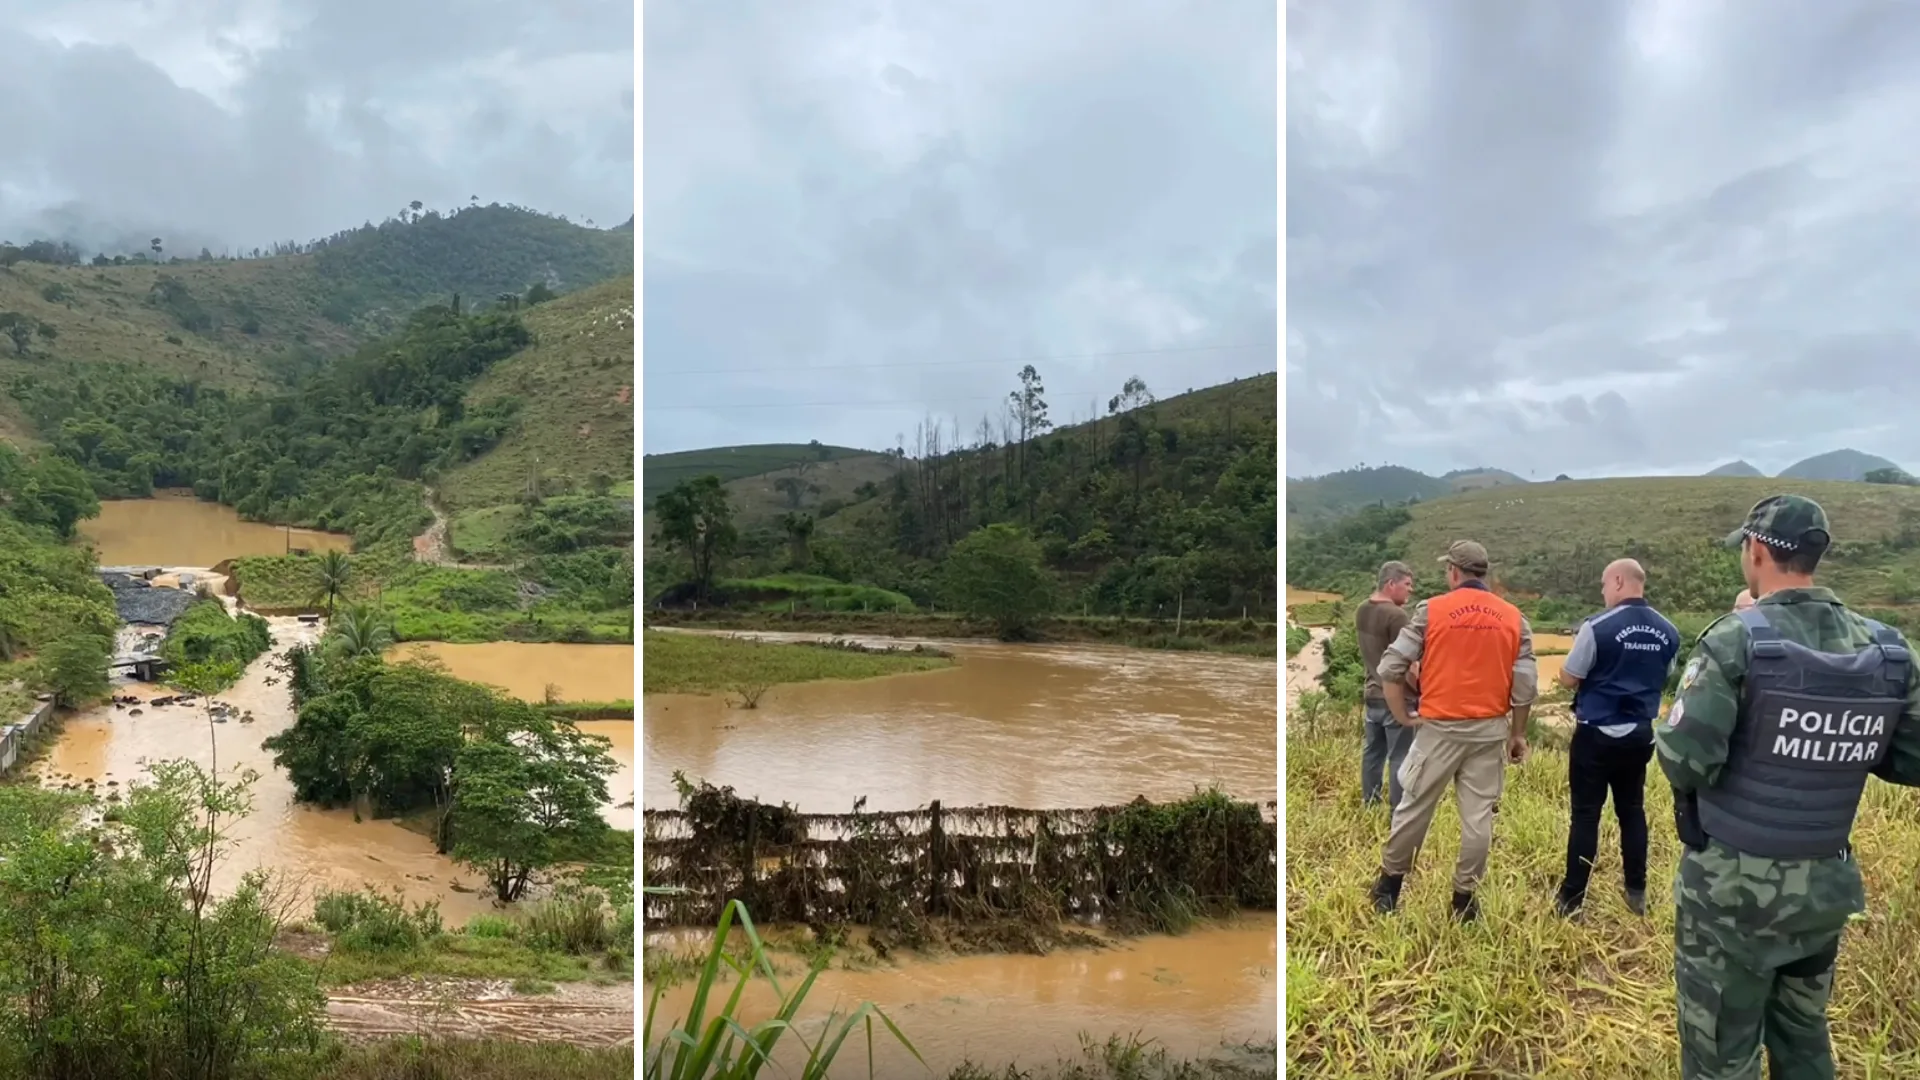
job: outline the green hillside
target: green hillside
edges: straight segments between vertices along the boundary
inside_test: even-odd
[[[1734,555],[1718,544],[1758,499],[1787,489],[1820,500],[1834,522],[1835,546],[1822,566],[1822,577],[1856,605],[1897,609],[1900,620],[1920,598],[1920,489],[1899,485],[1735,477],[1671,477],[1573,481],[1464,493],[1406,507],[1372,509],[1288,541],[1288,582],[1294,586],[1353,594],[1367,589],[1380,560],[1406,558],[1431,589],[1438,582],[1437,557],[1451,540],[1470,537],[1489,547],[1496,584],[1524,601],[1552,601],[1552,610],[1571,613],[1597,604],[1599,573],[1609,560],[1625,555],[1640,559],[1649,572],[1649,598],[1676,611],[1724,611],[1742,585]]]
[[[409,313],[429,300],[443,303],[457,293],[468,307],[498,305],[502,293],[520,294],[538,283],[562,293],[632,272],[633,233],[585,228],[534,212],[497,206],[397,219],[248,258],[143,253],[81,260],[81,252],[40,244],[47,262],[24,257],[20,248],[0,248],[0,324],[17,322],[31,329],[18,343],[0,332],[0,377],[78,366],[128,363],[148,372],[238,391],[287,384],[371,340],[400,329]],[[34,433],[0,408],[0,434],[31,442]]]
[[[739,445],[643,456],[641,490],[643,504],[649,504],[660,494],[681,481],[705,475],[717,476],[724,482],[855,456],[872,455],[872,451],[843,447],[822,445],[816,441],[808,444],[769,444]]]
[[[587,486],[604,477],[616,485],[634,478],[634,278],[629,274],[526,310],[523,319],[534,343],[490,368],[466,392],[467,406],[482,409],[500,400],[520,401],[513,426],[489,452],[446,471],[436,488],[444,505],[454,510],[510,503],[528,490],[536,475],[544,487],[563,489]]]
[[[741,541],[720,577],[753,581],[784,572],[812,573],[842,583],[872,586],[905,596],[920,606],[948,603],[941,567],[956,543],[985,525],[1011,523],[1033,538],[1048,575],[1057,583],[1060,610],[1077,614],[1219,617],[1273,616],[1279,596],[1274,572],[1277,508],[1277,375],[1264,375],[1155,401],[1145,386],[1117,387],[1113,416],[1046,432],[1022,443],[988,445],[902,460],[852,452],[836,463],[828,446],[813,451],[822,461],[807,474],[858,476],[851,503],[809,492],[796,516],[812,530],[795,542],[771,486],[786,473],[758,466],[804,448],[735,448],[672,456],[672,473],[662,473],[654,456],[643,460],[644,489],[655,494],[704,472],[722,476]],[[678,552],[647,560],[649,595],[673,597],[689,568]],[[727,478],[714,467],[737,463],[740,473]],[[963,444],[957,433],[941,434],[945,445]]]
[[[1487,467],[1451,471],[1437,478],[1399,465],[1362,466],[1314,477],[1287,480],[1286,492],[1288,528],[1320,526],[1371,504],[1398,505],[1446,497],[1452,493],[1529,483],[1511,472]]]

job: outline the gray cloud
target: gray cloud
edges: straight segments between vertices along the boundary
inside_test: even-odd
[[[56,237],[104,247],[162,233],[174,249],[264,246],[276,240],[306,240],[391,214],[413,199],[441,208],[462,205],[472,196],[615,225],[633,212],[633,8],[610,0],[520,4],[442,0],[0,0],[0,238]]]
[[[1906,295],[1920,227],[1912,142],[1890,136],[1920,119],[1920,81],[1903,61],[1920,48],[1920,7],[1886,2],[1687,4],[1614,1],[1529,7],[1525,19],[1500,5],[1384,0],[1290,0],[1287,29],[1287,473],[1296,476],[1385,460],[1433,471],[1487,464],[1537,476],[1697,471],[1739,456],[1769,470],[1841,445],[1920,462],[1920,432],[1885,411],[1920,384],[1920,316]]]
[[[1024,357],[1083,357],[1039,362],[1056,424],[1087,415],[1137,373],[1162,396],[1277,367],[1277,14],[1271,2],[1231,0],[1196,6],[1172,0],[1073,0],[936,5],[833,0],[817,3],[669,0],[648,5],[645,26],[645,450],[652,452],[740,442],[808,440],[881,448],[932,413],[970,433],[984,412],[997,415]]]

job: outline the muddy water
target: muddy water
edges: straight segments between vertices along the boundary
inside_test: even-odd
[[[439,662],[452,677],[495,686],[525,701],[541,701],[550,685],[556,687],[559,700],[582,702],[632,701],[634,697],[635,650],[632,645],[590,645],[554,643],[496,642],[479,644],[422,642],[399,645],[388,653],[388,660],[400,660],[423,654]]]
[[[1536,633],[1533,637],[1533,645],[1536,655],[1539,685],[1543,691],[1554,685],[1566,659],[1566,652],[1573,648],[1574,636],[1564,634]],[[1542,655],[1542,651],[1552,651],[1557,655]]]
[[[979,956],[940,961],[914,961],[867,971],[828,971],[820,976],[800,1014],[800,1032],[815,1042],[830,1008],[845,1012],[868,1000],[878,1004],[901,1028],[938,1077],[969,1058],[977,1064],[1043,1066],[1078,1053],[1081,1032],[1101,1041],[1116,1032],[1154,1040],[1177,1058],[1217,1052],[1223,1044],[1276,1037],[1276,919],[1271,915],[1249,915],[1226,927],[1196,931],[1185,936],[1134,939],[1107,951],[1065,950],[1046,956]],[[875,1074],[882,1076],[928,1075],[876,1023]],[[667,992],[655,1023],[654,1039],[685,1016],[694,987],[684,983]],[[756,982],[743,1001],[745,1027],[763,1021],[774,1011],[773,997],[763,980]],[[864,1036],[856,1031],[843,1050],[847,1075],[866,1075]],[[797,1076],[796,1058],[776,1053],[776,1060]],[[790,1039],[784,1053],[805,1055]]]
[[[1298,604],[1304,604],[1336,601],[1342,598],[1340,594],[1299,589],[1289,585],[1286,590],[1285,606],[1290,609]]]
[[[281,554],[294,547],[315,551],[352,549],[348,536],[242,521],[231,507],[199,500],[188,493],[168,492],[151,499],[102,501],[99,517],[79,523],[80,534],[96,548],[101,565],[214,566],[224,560],[244,556]]]
[[[97,792],[111,792],[145,776],[144,762],[183,757],[208,767],[216,753],[219,776],[230,782],[243,767],[260,774],[252,787],[252,812],[227,830],[234,844],[216,874],[216,892],[229,891],[244,873],[259,866],[274,870],[302,894],[318,888],[358,888],[367,883],[389,892],[397,886],[411,901],[440,900],[442,913],[455,925],[492,906],[480,881],[435,852],[429,839],[389,821],[355,822],[348,810],[323,810],[295,804],[289,777],[260,745],[264,739],[291,726],[294,716],[287,689],[268,665],[272,656],[297,642],[313,642],[320,630],[291,618],[273,618],[274,650],[253,663],[239,683],[217,698],[253,715],[253,722],[231,721],[210,726],[201,708],[141,706],[141,714],[104,704],[66,719],[58,741],[33,770],[47,784],[95,782]],[[121,683],[113,692],[148,698],[168,693],[156,686]]]
[[[1178,798],[1212,782],[1238,798],[1266,800],[1276,797],[1278,673],[1274,659],[1101,647],[948,643],[959,663],[945,670],[864,681],[801,683],[774,687],[753,710],[732,709],[722,698],[649,694],[644,701],[644,805],[675,806],[674,770],[765,799],[791,802],[808,812],[847,812],[863,794],[873,809],[911,808],[937,798],[952,806],[992,804],[1047,808]]]
[[[615,829],[634,829],[634,811],[637,777],[634,754],[634,723],[630,720],[579,721],[576,726],[583,732],[608,738],[611,742],[610,752],[620,769],[608,779],[610,804],[602,810],[602,817]]]

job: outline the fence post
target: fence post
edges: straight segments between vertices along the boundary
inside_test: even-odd
[[[931,876],[928,901],[930,914],[938,917],[947,913],[947,877],[945,851],[946,844],[942,816],[941,802],[936,799],[931,802],[928,835],[929,865]]]

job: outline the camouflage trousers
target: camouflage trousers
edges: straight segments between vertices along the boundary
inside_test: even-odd
[[[1774,1080],[1833,1080],[1835,1073],[1826,1014],[1840,940],[1840,932],[1757,939],[1733,929],[1728,913],[1676,887],[1676,977],[1683,1080],[1760,1080],[1761,1049],[1764,1045]]]

